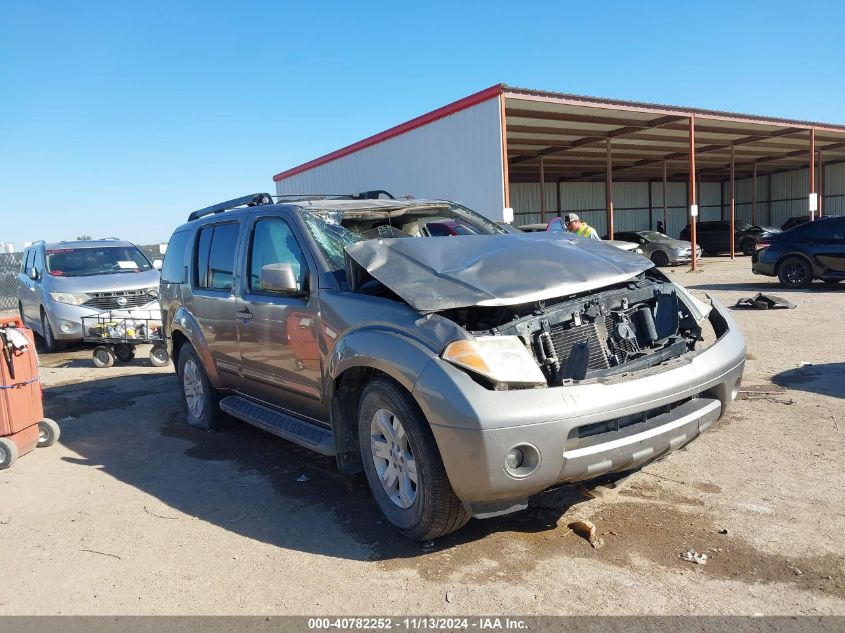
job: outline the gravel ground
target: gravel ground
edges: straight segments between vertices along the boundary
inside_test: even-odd
[[[142,354],[128,366],[99,370],[90,365],[90,349],[78,348],[42,357],[46,409],[63,427],[59,445],[23,456],[10,470],[0,472],[0,560],[13,579],[0,584],[0,614],[701,614],[845,614],[845,361],[845,285],[790,292],[751,274],[748,258],[705,258],[702,273],[676,268],[669,275],[701,296],[708,291],[727,305],[758,291],[774,292],[799,304],[795,310],[733,312],[748,341],[749,354],[741,397],[709,432],[668,459],[649,465],[613,488],[563,488],[534,497],[527,512],[471,524],[427,549],[396,536],[383,522],[361,476],[341,476],[330,461],[244,425],[222,433],[206,433],[185,427],[172,367],[153,369]],[[597,550],[565,526],[580,518],[594,522],[605,546]],[[678,559],[688,548],[709,555],[703,566]]]

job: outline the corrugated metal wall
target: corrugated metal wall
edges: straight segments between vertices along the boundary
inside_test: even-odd
[[[808,213],[808,169],[803,169],[766,176],[759,176],[757,180],[757,224],[779,227],[787,218]],[[562,182],[560,186],[561,212],[575,211],[602,234],[607,232],[605,197],[605,186],[603,182]],[[616,231],[649,229],[648,183],[619,182],[614,184],[614,218]],[[515,224],[520,225],[540,222],[539,183],[511,183],[510,188],[510,201],[516,215]],[[700,221],[715,220],[729,217],[729,184],[724,184],[724,198],[722,183],[706,182],[701,184],[699,195]],[[845,163],[824,166],[824,212],[828,214],[845,215]],[[669,182],[667,186],[668,218],[667,233],[676,237],[687,224],[687,183]],[[752,222],[752,178],[736,180],[736,218],[748,222]],[[654,225],[663,218],[662,182],[651,182],[652,198],[652,217]],[[546,220],[557,214],[557,183],[546,183]],[[769,181],[770,177],[772,196],[769,204]]]
[[[504,200],[500,111],[498,98],[494,98],[333,161],[287,178],[275,184],[278,194],[317,192],[356,192],[379,189],[387,190],[397,196],[411,195],[418,198],[443,198],[459,202],[493,219],[501,220]]]

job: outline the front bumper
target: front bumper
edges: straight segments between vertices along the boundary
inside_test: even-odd
[[[79,306],[52,301],[44,303],[44,308],[50,321],[55,339],[66,341],[82,341],[83,335],[82,318],[99,315],[103,311],[85,306]]]
[[[714,344],[691,357],[676,358],[663,366],[641,371],[636,377],[626,376],[559,387],[496,392],[478,385],[466,374],[438,358],[430,363],[415,386],[414,395],[429,420],[453,489],[475,517],[492,516],[526,507],[528,497],[556,484],[579,481],[640,466],[692,441],[722,415],[738,391],[745,363],[745,342],[734,321],[715,301],[710,317],[719,338]],[[505,467],[505,456],[512,447],[524,447],[529,452],[536,449],[537,458],[532,471],[514,474]]]
[[[774,261],[763,261],[766,255],[766,249],[762,249],[755,252],[752,256],[752,270],[753,274],[769,276],[775,276],[776,274]]]

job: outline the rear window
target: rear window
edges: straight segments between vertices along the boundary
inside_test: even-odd
[[[152,265],[143,253],[136,246],[110,246],[61,249],[53,249],[45,251],[47,272],[52,276],[71,277],[78,277],[108,274],[128,274],[146,271],[151,269]]]
[[[163,263],[161,273],[161,281],[164,283],[182,283],[186,281],[185,277],[186,251],[187,246],[190,235],[190,231],[181,231],[173,234],[168,244]]]
[[[201,230],[197,247],[196,265],[197,277],[196,281],[197,287],[216,290],[231,290],[233,286],[233,271],[239,231],[239,223],[226,223],[206,227]]]

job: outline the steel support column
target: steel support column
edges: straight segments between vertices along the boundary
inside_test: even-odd
[[[557,217],[561,217],[562,210],[561,203],[561,186],[564,178],[558,178],[556,185],[556,205]]]
[[[694,272],[697,268],[697,252],[696,254],[697,243],[696,224],[697,218],[691,214],[691,207],[697,202],[696,191],[695,141],[695,115],[693,114],[689,119],[689,178],[690,182],[689,193],[689,202],[690,209],[688,212],[690,219],[691,253],[691,268]]]
[[[815,192],[815,129],[811,127],[810,132],[809,157],[809,192],[811,197]],[[815,217],[815,211],[809,211],[809,216],[812,221]]]
[[[500,94],[499,99],[501,130],[502,159],[503,161],[503,183],[504,205],[506,208],[510,208],[509,175],[508,153],[507,144],[507,125],[505,101],[504,94]]]
[[[539,198],[540,217],[541,223],[545,221],[546,210],[545,197],[545,179],[544,158],[542,155],[539,160],[540,200]]]
[[[649,229],[654,231],[653,212],[652,185],[652,181],[653,180],[649,179],[647,184],[648,188],[648,201],[649,223]]]
[[[822,151],[818,150],[818,216],[823,217],[824,183],[824,173],[822,155]]]
[[[663,202],[663,223],[664,231],[668,236],[668,213],[667,190],[667,162],[665,159],[663,162],[663,176],[662,180],[663,190],[662,196]]]
[[[610,240],[614,240],[614,223],[613,200],[612,162],[612,157],[611,140],[609,137],[606,141],[606,160],[607,164],[606,181],[606,196],[607,216],[608,236]]]
[[[731,259],[734,260],[735,256],[735,149],[732,143],[731,148],[730,177],[730,249]]]
[[[753,164],[752,177],[752,217],[751,224],[756,226],[757,220],[756,221],[757,214],[757,164],[756,159]]]

